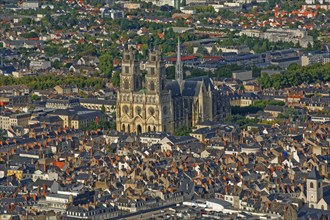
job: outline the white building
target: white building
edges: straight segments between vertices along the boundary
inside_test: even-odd
[[[325,200],[323,192],[323,187],[322,178],[316,168],[314,167],[311,172],[310,172],[306,182],[307,201],[309,208],[319,209],[324,210],[330,210],[330,205],[329,200]]]
[[[233,79],[238,79],[242,81],[251,80],[253,78],[252,75],[252,71],[233,71],[232,76]]]
[[[33,60],[31,61],[30,62],[30,68],[33,69],[37,70],[42,69],[46,69],[51,67],[51,63],[50,61],[38,60]]]
[[[35,9],[39,8],[39,2],[37,1],[25,1],[20,4],[20,8],[25,9]]]

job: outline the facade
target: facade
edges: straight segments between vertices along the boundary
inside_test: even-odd
[[[104,107],[105,113],[110,114],[114,112],[115,112],[116,105],[116,101],[115,100],[111,100],[93,99],[89,98],[85,99],[86,98],[81,98],[80,101],[80,105],[88,109],[93,110],[98,110],[102,111],[102,107],[103,109]]]
[[[230,105],[233,106],[246,107],[255,104],[260,98],[257,94],[253,93],[246,93],[238,94],[236,93],[230,96]]]
[[[271,28],[264,32],[263,32],[259,30],[249,29],[242,30],[239,35],[245,35],[249,37],[255,37],[264,39],[268,39],[271,42],[277,42],[281,41],[286,42],[291,42],[295,44],[299,44],[302,47],[307,48],[309,44],[312,45],[314,44],[312,36],[307,35],[306,31],[295,29],[272,28]]]
[[[0,125],[1,129],[8,129],[14,126],[21,126],[23,127],[28,126],[28,123],[31,117],[31,114],[29,113],[19,113],[21,114],[7,115],[0,115]]]
[[[324,192],[323,187],[322,178],[314,166],[307,179],[306,185],[307,189],[306,188],[307,194],[307,201],[309,208],[325,210],[330,210],[330,207],[329,200],[324,198]],[[328,195],[325,196],[328,197]]]
[[[60,117],[63,121],[63,127],[66,128],[71,128],[80,129],[86,127],[90,124],[95,122],[98,123],[98,121],[105,119],[105,115],[101,112],[96,110],[89,110],[85,108],[78,106],[79,107],[75,107],[66,109],[58,109],[48,115],[52,116],[56,116]]]
[[[325,64],[330,62],[330,53],[324,53],[320,52],[322,53],[311,53],[301,56],[301,65],[303,66],[307,66],[316,63],[320,63]]]
[[[79,106],[80,105],[79,100],[78,98],[70,98],[66,99],[48,99],[46,103],[46,108],[63,109],[65,109]]]
[[[250,80],[253,79],[252,75],[252,71],[233,71],[232,76],[233,79],[238,79],[242,81]]]
[[[215,89],[211,80],[207,77],[200,77],[187,80],[183,80],[182,73],[182,67],[179,48],[176,69],[176,80],[168,81],[165,74],[164,62],[159,51],[151,51],[146,66],[147,73],[145,79],[145,88],[142,87],[142,80],[139,68],[139,64],[135,58],[135,54],[131,51],[124,51],[123,58],[120,90],[117,95],[116,119],[117,130],[130,133],[134,132],[141,133],[152,131],[173,133],[175,129],[183,126],[192,127],[198,123],[207,120],[221,120],[230,113],[230,104],[229,97],[223,95],[222,91]]]
[[[25,1],[20,4],[20,8],[25,9],[35,9],[39,8],[39,2],[37,1]]]
[[[51,63],[50,61],[40,60],[32,60],[30,63],[30,68],[33,69],[37,70],[42,69],[46,69],[51,67]]]

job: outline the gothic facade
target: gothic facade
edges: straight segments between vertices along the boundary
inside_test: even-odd
[[[220,121],[230,113],[230,107],[229,98],[219,90],[215,89],[211,80],[207,77],[200,77],[187,80],[183,80],[182,73],[182,67],[180,61],[180,52],[178,48],[178,56],[176,68],[176,80],[166,80],[165,66],[160,51],[151,51],[146,65],[147,72],[143,80],[140,72],[139,63],[136,59],[136,54],[132,51],[128,50],[123,52],[122,70],[120,88],[117,95],[116,124],[118,131],[130,133],[141,133],[153,131],[173,133],[175,129],[182,126],[193,127],[198,123],[207,120]]]

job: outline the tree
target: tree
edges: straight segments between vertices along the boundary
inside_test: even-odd
[[[39,96],[35,94],[33,94],[31,98],[32,101],[35,101],[39,99]]]
[[[21,23],[23,26],[26,26],[31,24],[32,23],[32,19],[30,18],[22,18]]]
[[[264,88],[270,88],[272,85],[271,79],[267,73],[263,73],[262,72],[261,77],[258,78],[258,81],[261,87]]]
[[[55,60],[55,61],[51,63],[51,66],[56,69],[60,69],[62,67],[62,63],[58,60]]]
[[[178,128],[174,131],[174,135],[177,136],[188,136],[191,132],[192,131],[190,127],[189,129],[187,126],[182,126]]]
[[[170,66],[166,68],[166,78],[169,79],[174,79],[175,77],[175,66]]]
[[[113,57],[109,54],[104,54],[99,57],[99,67],[103,74],[106,76],[111,76],[111,74],[113,70]],[[111,77],[107,77],[109,78]]]
[[[104,104],[102,104],[101,109],[101,110],[104,114],[106,111]]]
[[[113,86],[118,87],[119,87],[120,83],[120,73],[121,72],[117,71],[115,72],[114,72],[111,78],[111,83],[112,81]]]
[[[38,38],[38,34],[35,32],[28,32],[30,33],[25,33],[21,35],[23,38]]]

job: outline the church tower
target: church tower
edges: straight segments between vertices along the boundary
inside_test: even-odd
[[[178,39],[177,57],[176,61],[175,72],[175,78],[176,80],[179,84],[181,87],[183,80],[183,65],[181,61],[181,50],[180,39]]]
[[[123,55],[122,70],[121,79],[121,83],[120,88],[122,92],[132,92],[137,91],[142,88],[141,87],[141,77],[139,65],[138,61],[136,59],[136,53],[131,50],[127,50],[129,51],[124,51]]]
[[[146,64],[147,73],[145,78],[146,86],[146,92],[152,94],[164,92],[166,80],[166,75],[164,66],[160,52],[161,51],[151,51],[149,54],[149,59],[147,63]]]
[[[136,58],[136,53],[131,50],[126,50],[123,52],[122,67],[121,77],[120,84],[120,88],[117,94],[116,117],[116,126],[118,131],[126,132],[131,133],[133,128],[129,118],[133,117],[133,106],[132,102],[134,97],[133,98],[133,94],[141,89],[141,76],[140,72],[139,63]]]
[[[166,79],[165,66],[159,51],[150,51],[148,60],[146,64],[147,73],[145,77],[145,88],[142,88],[141,78],[139,63],[135,58],[135,53],[132,51],[125,51],[123,54],[122,68],[120,88],[117,94],[116,125],[118,131],[129,133],[136,133],[138,134],[148,132],[163,132],[161,131],[173,132],[173,126],[171,126],[172,118],[172,103],[169,91],[165,89]]]
[[[319,174],[319,173],[314,166],[307,179],[307,202],[309,207],[312,208],[317,208],[317,205],[319,201],[323,198],[323,193],[322,178]]]

